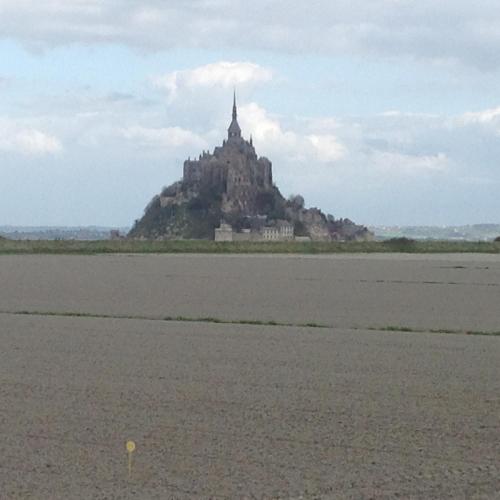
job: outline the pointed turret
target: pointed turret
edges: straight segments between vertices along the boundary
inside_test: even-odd
[[[233,102],[232,121],[228,129],[228,139],[235,138],[233,137],[241,138],[241,129],[238,123],[237,118],[237,114],[236,95],[234,91]]]

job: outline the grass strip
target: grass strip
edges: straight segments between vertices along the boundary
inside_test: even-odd
[[[263,320],[240,320],[224,319],[212,317],[201,317],[169,316],[159,317],[139,315],[102,314],[96,313],[74,312],[34,311],[20,310],[22,311],[0,311],[0,314],[19,315],[23,316],[68,317],[106,319],[118,319],[141,320],[172,322],[186,322],[243,325],[264,326],[272,326],[304,328],[331,328],[330,325],[321,324],[313,322],[303,323],[290,323],[271,320],[267,321]]]
[[[111,254],[121,253],[136,254],[164,253],[168,254],[183,253],[222,254],[322,254],[345,253],[487,253],[500,254],[500,243],[496,242],[432,241],[419,241],[399,239],[383,241],[358,242],[219,242],[204,240],[176,240],[164,241],[142,240],[109,240],[87,241],[65,240],[16,240],[0,239],[0,254],[57,254],[80,255]]]
[[[27,316],[72,317],[106,319],[121,319],[154,321],[207,323],[222,324],[287,327],[300,328],[307,328],[330,329],[335,328],[335,326],[316,322],[296,323],[283,322],[271,320],[237,320],[208,317],[167,316],[161,317],[138,315],[101,314],[97,313],[73,312],[37,311],[19,310],[21,311],[0,311],[0,314]],[[418,333],[452,334],[463,335],[490,336],[500,336],[500,331],[483,331],[447,329],[421,329],[398,325],[390,325],[386,326],[352,327],[339,327],[349,330],[365,330],[383,332]]]
[[[481,331],[469,330],[447,329],[421,329],[403,326],[387,325],[389,326],[377,326],[365,328],[355,328],[358,329],[364,329],[374,331],[400,332],[407,333],[428,333],[451,334],[471,335],[486,336],[500,336],[500,331]]]

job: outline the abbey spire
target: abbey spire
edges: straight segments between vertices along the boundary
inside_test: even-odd
[[[228,129],[228,139],[235,138],[241,138],[241,129],[238,123],[237,118],[237,114],[236,95],[234,90],[233,101],[232,121]]]

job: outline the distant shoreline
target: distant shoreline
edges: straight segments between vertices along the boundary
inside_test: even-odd
[[[442,241],[463,242],[492,241],[500,235],[500,224],[490,223],[482,223],[457,226],[408,226],[386,225],[374,225],[368,226],[369,231],[374,232],[376,241],[383,241],[388,239],[405,237],[420,241],[435,240]],[[36,226],[26,226],[0,225],[0,236],[15,240],[69,240],[86,241],[107,240],[111,239],[111,233],[117,231],[122,235],[127,235],[131,227],[123,226]]]
[[[402,237],[411,238],[417,240],[436,240],[459,241],[491,241],[500,235],[500,224],[490,223],[483,223],[479,224],[474,224],[455,226],[432,226],[428,225],[416,226],[377,225],[368,227],[375,235],[377,240],[381,240]]]

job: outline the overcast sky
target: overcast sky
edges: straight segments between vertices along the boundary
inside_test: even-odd
[[[445,225],[500,221],[500,2],[493,0],[215,0],[0,0],[0,225],[130,225],[159,190],[181,177],[183,160],[222,143],[230,121],[233,86],[238,92],[240,126],[247,139],[252,133],[257,152],[273,161],[274,177],[283,194],[302,193],[308,206],[317,206],[337,217],[348,217],[362,224]]]

